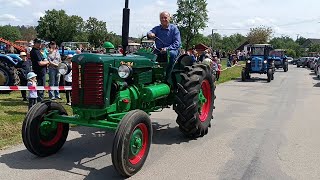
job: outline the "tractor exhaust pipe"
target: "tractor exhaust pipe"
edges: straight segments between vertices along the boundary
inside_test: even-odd
[[[125,0],[125,8],[123,10],[123,14],[122,31],[122,43],[123,51],[123,55],[126,56],[127,49],[129,36],[129,27],[130,13],[130,9],[128,8],[129,2],[129,0]]]

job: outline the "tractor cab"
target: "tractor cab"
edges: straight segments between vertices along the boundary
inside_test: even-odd
[[[269,54],[273,47],[269,44],[254,44],[250,46],[250,57],[248,61],[247,59],[246,65],[243,69],[242,74],[242,81],[246,81],[245,80],[250,78],[250,74],[252,73],[267,74],[269,83],[272,79],[273,81],[274,68],[273,59],[269,58]]]

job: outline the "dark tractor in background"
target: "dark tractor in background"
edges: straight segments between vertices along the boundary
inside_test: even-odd
[[[274,65],[276,69],[283,68],[284,72],[287,72],[288,70],[288,62],[286,54],[285,56],[286,50],[282,49],[275,49],[270,52],[270,56],[274,61]]]

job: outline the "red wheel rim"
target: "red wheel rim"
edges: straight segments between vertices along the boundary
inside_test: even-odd
[[[212,100],[211,96],[212,96],[211,88],[210,84],[208,80],[204,80],[202,83],[201,88],[204,95],[206,99],[206,101],[202,106],[201,111],[199,117],[199,118],[201,122],[205,122],[206,121],[210,111],[211,103],[211,98]]]
[[[63,125],[62,123],[58,123],[57,126],[56,134],[55,135],[52,139],[47,141],[43,140],[40,140],[40,142],[43,146],[50,147],[55,145],[61,138],[63,134]]]
[[[134,156],[129,159],[129,162],[134,165],[138,164],[143,158],[146,152],[149,139],[148,138],[148,130],[146,125],[142,123],[139,124],[134,128],[132,132],[133,132],[137,129],[140,129],[142,132],[142,139],[143,137],[142,143],[142,147],[138,154]]]

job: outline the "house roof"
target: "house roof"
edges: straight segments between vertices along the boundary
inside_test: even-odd
[[[239,46],[236,50],[244,50],[244,46],[248,45],[249,43],[250,42],[246,41],[244,43]]]
[[[310,47],[311,44],[320,44],[320,39],[310,38],[308,38],[301,46],[301,47],[306,48]]]

